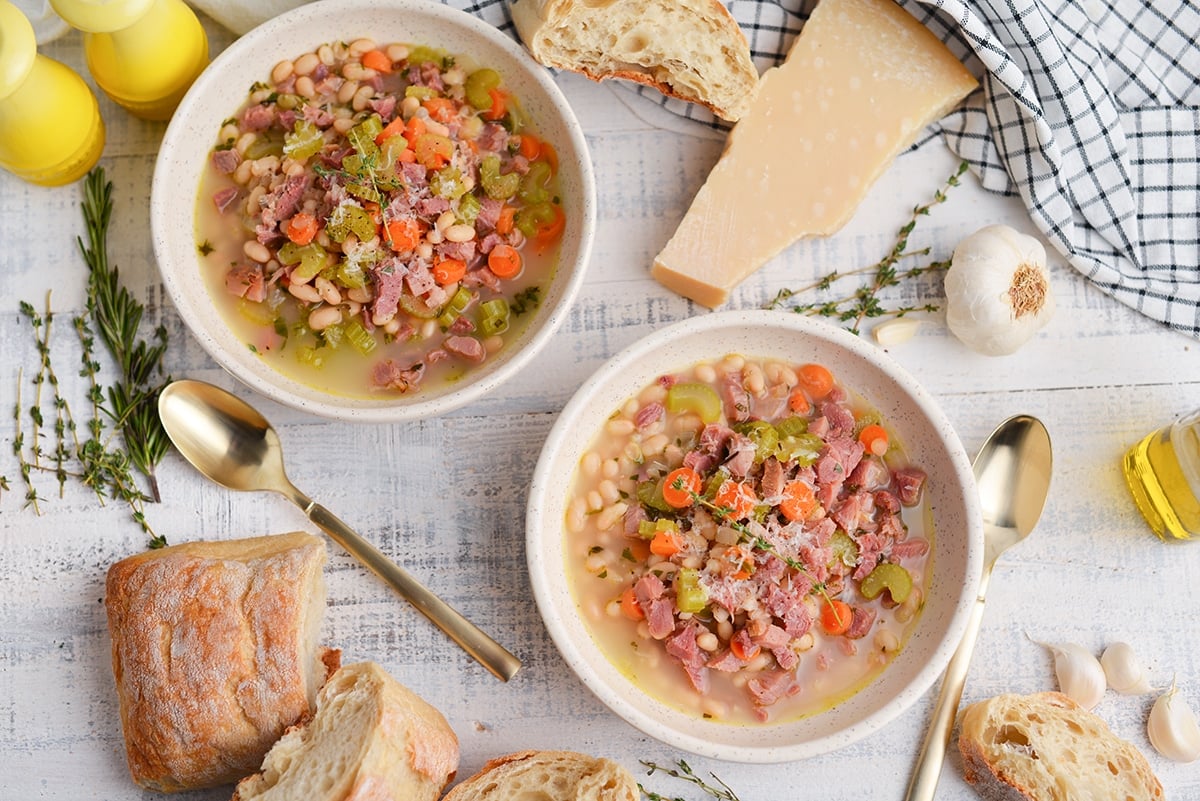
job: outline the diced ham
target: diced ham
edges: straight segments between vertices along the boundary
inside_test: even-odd
[[[667,653],[678,660],[684,668],[695,690],[702,695],[707,693],[709,688],[709,676],[705,666],[706,658],[703,651],[699,649],[696,640],[696,631],[695,626],[684,626],[673,636],[666,640],[665,647]]]
[[[415,205],[416,210],[421,216],[429,218],[435,218],[450,209],[450,202],[445,198],[434,196],[419,199]]]
[[[673,632],[675,627],[674,606],[668,598],[659,598],[650,601],[648,607],[645,611],[648,630],[651,637],[657,640],[662,640]]]
[[[763,707],[771,706],[781,699],[795,694],[800,691],[800,686],[796,683],[794,674],[785,670],[772,670],[761,674],[746,684],[754,698],[756,705]]]
[[[329,95],[337,93],[343,85],[345,81],[341,76],[334,74],[330,74],[314,82],[314,87],[317,94],[325,95]]]
[[[463,283],[469,286],[485,286],[493,291],[497,292],[501,292],[501,286],[500,279],[488,268],[486,266],[471,270],[464,276]]]
[[[729,441],[728,450],[728,456],[723,466],[735,477],[741,479],[746,477],[754,463],[756,452],[756,446],[750,438],[738,433],[734,433]]]
[[[819,405],[819,413],[828,420],[830,426],[829,437],[849,436],[853,431],[855,424],[853,413],[845,406],[840,403],[827,399]]]
[[[919,503],[921,495],[927,476],[925,472],[919,468],[913,467],[905,467],[893,471],[893,482],[895,486],[897,495],[903,505],[908,506],[913,506]]]
[[[739,658],[730,650],[726,649],[715,655],[706,663],[706,667],[723,672],[736,672],[741,670],[746,665],[745,661]]]
[[[880,490],[875,493],[875,501],[876,507],[882,514],[894,514],[900,512],[901,508],[900,501],[894,493],[886,490]]]
[[[470,263],[475,256],[476,244],[475,240],[471,240],[466,242],[455,242],[445,241],[435,246],[435,253],[442,259],[455,259],[460,260],[466,263]]]
[[[734,422],[743,422],[749,419],[750,413],[750,396],[743,386],[741,376],[733,371],[723,377],[721,383],[721,393],[724,403],[725,414],[727,419]]]
[[[847,479],[862,458],[864,447],[858,441],[848,437],[837,437],[828,440],[815,466],[818,481],[823,484],[841,484]]]
[[[397,100],[396,95],[388,94],[379,98],[371,99],[369,102],[370,107],[379,115],[385,123],[389,121],[394,114]]]
[[[874,494],[863,490],[859,490],[844,497],[839,505],[830,515],[837,524],[848,533],[853,533],[866,528],[874,528],[873,516],[875,508]]]
[[[327,128],[333,123],[334,119],[333,114],[317,105],[307,104],[302,109],[303,118],[319,128]]]
[[[239,194],[238,187],[228,187],[213,194],[212,200],[218,211],[223,213]]]
[[[480,199],[480,208],[476,217],[475,224],[477,231],[485,233],[494,230],[504,205],[503,201],[486,196]]]
[[[428,180],[426,168],[422,164],[414,162],[402,162],[400,168],[402,177],[407,185],[412,189],[420,189],[428,186]]]
[[[851,606],[852,616],[850,625],[843,636],[849,639],[861,639],[868,633],[876,617],[877,613],[875,609],[869,607],[855,606]]]
[[[639,430],[643,430],[662,419],[665,414],[665,409],[663,405],[656,401],[652,401],[641,408],[636,415],[634,421],[636,426]]]
[[[860,580],[865,578],[878,563],[889,542],[887,537],[875,532],[861,532],[854,538],[858,547],[859,561],[852,575],[853,579]]]
[[[275,119],[275,107],[271,105],[254,104],[248,107],[242,113],[240,121],[240,128],[244,131],[261,131],[269,128]]]
[[[225,278],[225,287],[228,292],[253,302],[260,302],[265,299],[266,291],[264,274],[262,265],[245,263],[236,265],[229,270]]]
[[[475,140],[481,152],[500,152],[506,150],[509,136],[508,132],[501,126],[487,122],[483,127],[479,135]]]
[[[404,277],[407,273],[407,267],[395,257],[389,257],[382,262],[372,272],[374,283],[375,295],[371,309],[373,322],[377,325],[384,325],[396,315],[400,299],[403,293]]]
[[[421,262],[414,262],[409,265],[409,269],[404,278],[406,284],[413,295],[419,297],[424,295],[437,286],[436,282],[428,266]]]
[[[211,161],[214,168],[219,172],[223,174],[228,174],[233,173],[241,162],[241,154],[234,148],[219,150],[214,150],[211,157]]]
[[[455,334],[465,334],[472,333],[475,329],[475,325],[469,316],[463,315],[459,315],[454,321],[448,330],[448,333]]]
[[[863,489],[872,491],[886,488],[890,485],[892,478],[888,468],[878,456],[869,456],[862,459],[850,474],[847,480],[849,484],[856,486]]]
[[[647,511],[639,504],[629,504],[623,518],[623,530],[625,535],[630,537],[638,535],[640,522],[648,519]]]
[[[776,457],[771,456],[762,463],[763,470],[760,485],[763,500],[769,503],[778,499],[782,496],[785,483],[782,466]]]
[[[401,392],[405,392],[417,386],[423,377],[425,366],[423,362],[418,362],[407,368],[402,368],[391,359],[387,359],[376,364],[372,370],[372,384],[377,388]]]
[[[450,336],[445,339],[443,345],[446,350],[470,362],[477,363],[483,362],[487,354],[481,342],[473,337],[465,336]]]
[[[926,540],[914,537],[915,538],[893,543],[891,549],[891,556],[895,559],[901,560],[916,557],[922,556],[928,552],[929,548],[929,544]]]

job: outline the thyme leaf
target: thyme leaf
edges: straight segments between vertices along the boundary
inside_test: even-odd
[[[786,309],[798,314],[825,317],[845,324],[852,333],[859,334],[865,320],[888,316],[898,317],[917,312],[932,312],[938,309],[937,304],[887,306],[879,297],[881,292],[927,274],[943,271],[949,267],[949,260],[936,260],[903,269],[898,266],[902,260],[929,256],[929,247],[909,250],[909,239],[921,218],[929,215],[933,208],[945,202],[950,189],[959,185],[961,177],[969,167],[964,160],[935,193],[932,200],[913,209],[909,220],[899,229],[892,249],[874,265],[846,271],[834,271],[806,285],[794,289],[782,288],[764,307],[768,309]],[[792,302],[795,297],[811,292],[827,292],[844,279],[857,276],[870,276],[869,280],[851,292],[837,297],[804,302]]]
[[[681,759],[677,763],[678,768],[670,768],[662,766],[650,761],[640,760],[641,764],[647,768],[647,777],[659,772],[694,785],[707,795],[720,801],[741,801],[736,793],[714,773],[709,773],[710,778],[717,784],[711,786],[703,779],[696,775],[688,763]],[[664,796],[646,789],[640,782],[639,789],[644,797],[651,801],[685,801],[680,796]]]

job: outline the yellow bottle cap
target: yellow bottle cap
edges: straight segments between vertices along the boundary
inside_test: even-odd
[[[74,27],[89,33],[109,33],[127,28],[140,19],[148,12],[155,0],[49,0],[58,15]]]
[[[7,0],[0,0],[0,99],[6,98],[25,82],[36,58],[36,41],[34,31],[29,21],[17,7]]]

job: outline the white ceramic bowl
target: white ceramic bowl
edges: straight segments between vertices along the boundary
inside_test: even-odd
[[[578,390],[552,428],[533,476],[527,518],[527,559],[535,597],[550,634],[569,666],[607,706],[642,731],[675,747],[706,757],[742,762],[781,762],[809,757],[843,747],[876,731],[912,705],[944,670],[963,633],[977,589],[982,562],[982,524],[971,464],[950,424],[926,390],[878,348],[832,326],[788,313],[752,311],[718,313],[688,319],[644,338],[610,360]],[[828,365],[845,385],[863,396],[897,432],[911,460],[929,473],[926,489],[934,520],[932,579],[927,601],[914,633],[894,661],[869,685],[832,709],[800,720],[759,726],[730,725],[690,716],[647,695],[607,660],[586,628],[565,568],[565,520],[569,489],[580,460],[614,411],[661,375],[730,353]]]
[[[484,21],[456,9],[425,0],[328,0],[307,4],[264,23],[229,45],[196,80],[176,111],[166,131],[155,167],[151,197],[151,228],[155,253],[166,289],[183,320],[206,351],[225,369],[255,390],[281,403],[323,416],[347,420],[387,422],[428,417],[455,409],[488,393],[529,363],[561,324],[583,280],[595,225],[595,189],[591,162],[579,122],[549,74],[512,39]],[[267,79],[273,66],[284,58],[294,58],[330,41],[350,41],[365,35],[380,43],[403,42],[444,48],[447,52],[469,54],[475,62],[498,70],[544,136],[559,151],[560,187],[567,223],[556,273],[543,295],[535,315],[518,339],[508,342],[500,353],[449,386],[424,386],[416,394],[364,400],[328,394],[288,378],[259,359],[232,332],[210,298],[201,275],[196,243],[195,214],[200,178],[222,121],[232,116],[244,102],[249,85]]]

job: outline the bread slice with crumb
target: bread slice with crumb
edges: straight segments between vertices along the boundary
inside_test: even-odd
[[[622,766],[609,760],[568,751],[531,751],[513,753],[490,761],[478,772],[452,789],[441,801],[522,801],[536,799],[551,801],[638,801],[640,794],[636,781]]]
[[[534,58],[547,66],[579,72],[592,79],[620,78],[652,86],[668,95],[705,106],[727,121],[736,121],[746,112],[756,92],[758,77],[744,33],[719,0],[516,0],[510,10],[519,34]]]
[[[311,720],[290,729],[267,753],[260,773],[243,779],[237,786],[232,801],[435,801],[456,772],[459,758],[458,740],[441,712],[395,680],[378,664],[366,662],[342,667],[330,677],[317,696],[315,712]]]
[[[1143,754],[1133,745],[1115,736],[1103,720],[1059,692],[1045,692],[1029,695],[1005,694],[970,705],[963,713],[958,744],[964,763],[965,777],[987,801],[1067,801],[1074,798],[1095,801],[1152,801],[1163,798],[1162,787]]]

